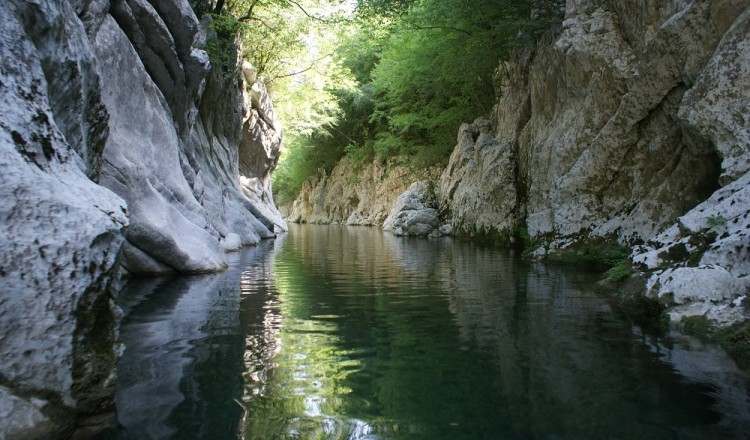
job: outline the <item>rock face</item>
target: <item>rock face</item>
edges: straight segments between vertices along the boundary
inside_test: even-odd
[[[11,0],[0,2],[0,168],[0,420],[0,438],[86,438],[107,425],[106,412],[111,410],[117,347],[118,310],[113,306],[111,285],[121,267],[133,274],[218,271],[226,265],[225,251],[256,243],[286,226],[274,205],[270,190],[270,176],[278,156],[281,134],[261,79],[247,85],[239,79],[239,67],[228,74],[212,68],[203,46],[212,36],[206,23],[199,23],[187,0]]]
[[[386,166],[377,161],[358,168],[354,167],[347,158],[343,158],[332,171],[330,176],[323,176],[305,183],[299,197],[291,207],[287,207],[286,217],[289,221],[297,223],[367,225],[381,226],[390,213],[395,201],[407,188],[409,182],[415,179],[422,180],[434,179],[438,174],[439,170],[425,170],[418,177],[403,167],[393,167],[388,171]]]
[[[750,205],[746,192],[750,157],[750,100],[750,2],[723,0],[669,1],[609,1],[568,0],[565,19],[555,39],[501,67],[506,74],[500,99],[488,124],[484,119],[461,128],[456,149],[440,180],[441,201],[456,231],[470,235],[483,230],[511,236],[519,226],[554,249],[555,244],[597,237],[613,238],[624,244],[646,243],[634,253],[635,262],[652,273],[648,285],[650,294],[677,308],[669,315],[676,320],[695,313],[725,324],[745,317],[744,308],[734,307],[748,291],[748,244],[747,218]]]
[[[114,2],[110,13],[91,32],[97,63],[103,82],[103,100],[110,115],[110,134],[105,147],[101,183],[126,199],[130,210],[130,226],[126,229],[122,265],[129,273],[204,272],[220,270],[226,266],[224,249],[236,248],[236,235],[243,246],[257,244],[260,239],[273,237],[273,229],[284,230],[286,226],[274,205],[270,192],[270,176],[278,156],[281,134],[262,82],[246,85],[216,68],[207,76],[210,65],[207,54],[200,48],[207,37],[186,1],[156,2],[155,6],[144,0]],[[244,89],[253,85],[253,99]],[[234,246],[225,245],[230,236]]]
[[[100,80],[94,68],[91,47],[73,5],[63,1],[9,1],[0,3],[0,52],[3,61],[0,76],[0,224],[0,413],[0,438],[40,438],[58,430],[63,433],[75,429],[75,414],[97,414],[109,408],[114,390],[113,371],[117,353],[114,345],[117,319],[110,286],[115,275],[118,252],[123,241],[121,229],[128,224],[125,201],[92,181],[98,174],[109,116],[100,97]],[[92,422],[79,418],[79,427]]]
[[[513,231],[515,225],[519,224],[518,197],[516,187],[517,167],[513,152],[513,146],[510,142],[498,140],[491,135],[490,121],[480,117],[472,124],[464,124],[459,128],[458,143],[451,156],[448,166],[443,173],[440,180],[440,193],[444,205],[449,205],[451,209],[451,223],[456,233],[467,235],[492,230]]]
[[[415,182],[402,194],[396,200],[390,214],[383,223],[383,230],[392,232],[398,236],[437,236],[449,234],[449,226],[439,227],[439,212],[433,207],[437,202],[434,188],[430,188],[428,182]]]

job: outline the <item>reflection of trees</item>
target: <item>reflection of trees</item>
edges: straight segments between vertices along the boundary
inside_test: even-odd
[[[629,323],[617,319],[607,302],[586,291],[587,277],[558,267],[526,264],[504,253],[478,245],[447,240],[411,240],[384,235],[374,229],[306,226],[291,232],[273,267],[283,324],[279,334],[284,346],[273,362],[264,398],[251,404],[252,416],[251,438],[269,438],[278,433],[300,432],[300,438],[346,438],[359,426],[383,438],[544,438],[556,435],[578,438],[662,438],[699,436],[717,430],[711,423],[737,424],[736,419],[719,421],[719,413],[707,409],[716,398],[712,392],[725,387],[705,377],[692,384],[674,370],[686,368],[665,360],[680,349],[662,344],[655,350],[630,333]],[[719,430],[730,438],[743,428]],[[737,399],[724,391],[718,399]]]
[[[119,300],[126,313],[121,334],[128,348],[119,367],[117,399],[119,420],[125,427],[116,438],[237,438],[237,432],[249,439],[296,438],[464,439],[533,438],[741,438],[750,429],[747,380],[720,351],[692,340],[651,336],[615,317],[607,302],[588,293],[586,276],[557,267],[526,264],[494,249],[448,240],[411,240],[392,237],[370,228],[304,227],[276,241],[229,256],[236,260],[224,274],[156,280],[132,280]]]

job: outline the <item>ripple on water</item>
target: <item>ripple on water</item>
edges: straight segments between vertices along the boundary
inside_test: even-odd
[[[369,228],[293,226],[289,235],[230,256],[232,267],[223,274],[152,281],[134,280],[118,298],[126,312],[121,333],[127,348],[119,366],[116,401],[120,427],[111,433],[113,439],[429,439],[580,439],[746,438],[750,430],[749,381],[717,347],[684,336],[651,334],[614,312],[607,301],[592,292],[592,275],[564,268],[525,263],[500,250],[449,240],[414,240],[397,238]]]

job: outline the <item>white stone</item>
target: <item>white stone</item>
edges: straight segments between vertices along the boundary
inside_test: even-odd
[[[234,233],[230,233],[220,241],[221,247],[226,251],[236,251],[242,249],[242,244],[241,239],[239,235]]]

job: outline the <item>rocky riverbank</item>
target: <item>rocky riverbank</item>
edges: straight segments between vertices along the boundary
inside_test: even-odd
[[[745,302],[750,289],[750,199],[747,192],[750,167],[750,100],[750,1],[613,1],[567,0],[563,25],[534,49],[518,53],[515,59],[500,65],[500,97],[490,116],[460,126],[457,145],[442,176],[424,184],[435,186],[438,203],[433,206],[416,191],[405,192],[392,218],[422,218],[430,207],[441,214],[438,220],[426,219],[410,230],[415,235],[426,235],[443,224],[457,236],[488,236],[509,243],[524,239],[536,257],[577,260],[603,258],[608,265],[614,264],[607,255],[595,255],[597,246],[617,247],[621,274],[636,270],[644,280],[641,295],[659,302],[674,325],[680,326],[697,316],[716,329],[739,325],[749,317]],[[304,189],[298,204],[308,211],[326,211],[330,199],[311,197],[313,188],[325,187],[326,178]],[[351,210],[341,209],[337,217],[347,223]],[[408,234],[410,229],[388,224],[386,228]]]

